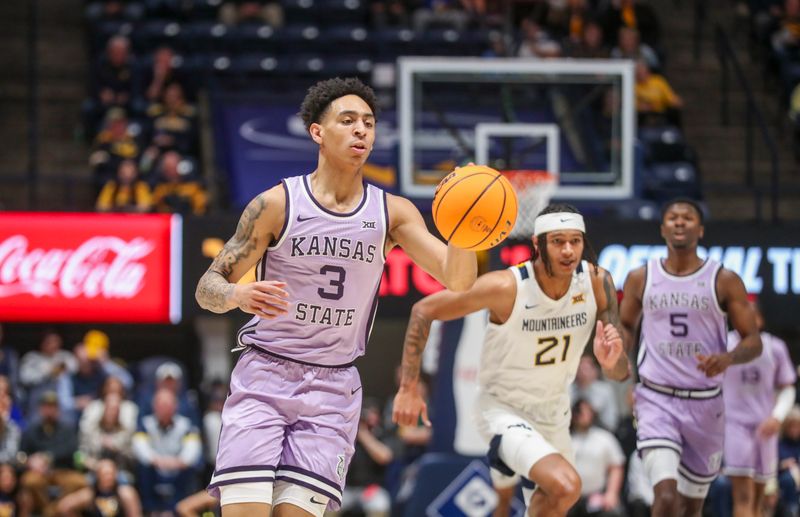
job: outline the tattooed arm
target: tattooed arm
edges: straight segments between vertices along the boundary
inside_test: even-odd
[[[630,374],[630,366],[623,342],[622,336],[623,330],[620,315],[616,289],[612,278],[608,271],[598,267],[592,278],[593,287],[598,306],[597,321],[593,343],[593,351],[603,370],[604,375],[608,378],[619,381],[625,380]]]
[[[244,284],[236,283],[262,256],[271,240],[277,236],[283,224],[285,201],[282,184],[261,194],[252,200],[245,209],[240,219],[235,233],[225,245],[197,284],[196,299],[201,307],[216,313],[223,313],[237,307],[246,312],[269,318],[285,312],[286,300],[286,293],[283,289],[285,283],[274,281],[263,281]]]
[[[489,273],[477,279],[471,289],[465,292],[441,291],[422,299],[413,306],[403,346],[400,386],[393,405],[393,421],[401,425],[416,425],[420,415],[426,425],[430,425],[427,415],[427,406],[418,391],[422,354],[428,338],[431,325],[434,320],[448,321],[463,317],[471,313],[488,308],[492,322],[501,323],[506,321],[511,313],[516,295],[516,284],[513,274],[507,270]]]

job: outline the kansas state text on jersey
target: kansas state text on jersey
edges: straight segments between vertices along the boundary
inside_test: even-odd
[[[642,304],[641,339],[639,354],[639,375],[644,379],[662,385],[680,388],[700,390],[716,387],[721,383],[721,375],[709,380],[697,367],[697,354],[709,355],[726,352],[727,318],[719,305],[716,295],[716,280],[721,264],[709,259],[694,273],[684,276],[675,276],[666,272],[659,258],[648,261]]]
[[[308,175],[283,179],[286,196],[285,225],[277,241],[271,244],[256,267],[256,277],[260,280],[277,280],[287,282],[286,290],[292,303],[287,314],[268,320],[255,317],[239,331],[239,341],[294,360],[325,366],[346,364],[363,354],[377,307],[378,291],[385,260],[384,252],[388,228],[388,220],[385,193],[372,185],[365,184],[361,202],[355,210],[345,214],[333,212],[320,205],[312,195]]]

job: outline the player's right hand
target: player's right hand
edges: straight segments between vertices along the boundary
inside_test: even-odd
[[[279,281],[267,280],[243,284],[237,284],[234,289],[233,298],[237,306],[244,312],[256,315],[263,318],[272,319],[288,312],[287,308],[289,304],[288,297],[288,292],[284,290],[286,283]]]
[[[430,427],[431,423],[428,418],[427,410],[427,406],[417,389],[405,389],[401,388],[396,395],[393,402],[392,421],[402,426],[417,426],[420,416],[425,427]]]

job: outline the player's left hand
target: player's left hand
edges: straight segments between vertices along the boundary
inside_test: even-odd
[[[756,434],[759,438],[763,439],[768,438],[776,434],[780,429],[781,424],[779,420],[774,417],[770,416],[761,423],[756,430]]]
[[[602,321],[597,321],[593,346],[593,351],[601,367],[607,370],[613,369],[623,352],[623,343],[618,331],[613,325],[609,323],[604,325]]]
[[[722,373],[732,364],[732,359],[729,353],[721,353],[708,356],[703,354],[697,354],[696,357],[698,361],[697,369],[700,371],[705,373],[707,377],[713,377]]]

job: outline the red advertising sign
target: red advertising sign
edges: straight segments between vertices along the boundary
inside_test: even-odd
[[[172,215],[83,214],[69,213],[12,213],[0,213],[0,321],[177,323],[181,317],[181,217]]]

